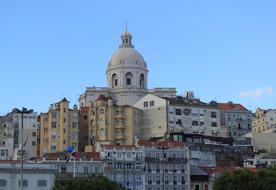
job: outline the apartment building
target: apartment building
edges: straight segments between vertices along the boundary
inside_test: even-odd
[[[227,134],[228,136],[233,138],[234,142],[242,140],[242,136],[252,131],[252,119],[253,115],[251,111],[247,109],[242,105],[240,104],[236,104],[232,102],[227,102],[229,103],[217,103],[217,108],[221,109],[220,110],[221,125],[227,128]]]
[[[8,115],[2,116],[0,118],[0,140],[1,138],[0,145],[0,159],[3,160],[13,159],[14,141],[14,133],[13,118],[13,114],[11,113],[6,114]]]
[[[144,151],[145,157],[145,190],[186,190],[190,189],[190,176],[189,155],[189,151],[183,142],[163,141],[156,141],[140,140],[138,144],[140,148]]]
[[[24,114],[23,119],[23,131],[22,128],[22,118],[21,114],[11,112],[4,116],[0,117],[0,159],[21,159],[21,146],[23,146],[23,154],[25,159],[29,159],[37,156],[37,113],[33,112],[34,113]],[[23,134],[23,145],[22,144],[22,132]]]
[[[144,190],[145,179],[144,170],[144,154],[143,150],[133,145],[103,145],[102,147],[101,156],[103,160],[104,166],[104,175],[111,180],[115,181],[123,186],[128,190]]]
[[[49,111],[46,113],[41,113],[40,116],[40,122],[39,120],[40,126],[40,156],[41,156],[47,153],[61,152],[65,150],[69,146],[74,146],[76,151],[78,150],[78,110],[76,105],[73,109],[69,109],[69,102],[65,97],[64,99],[54,104],[50,105]]]
[[[138,109],[128,105],[124,106],[118,106],[113,100],[102,95],[100,95],[95,102],[91,102],[89,109],[89,138],[92,144],[97,146],[101,144],[111,144],[130,145],[134,144],[135,140],[140,137],[140,128],[141,124],[140,120],[141,116],[141,111]]]
[[[275,131],[276,127],[276,109],[270,109],[266,110],[264,109],[258,108],[255,113],[254,116],[252,123],[252,128],[253,128],[252,132],[254,133],[271,132]]]

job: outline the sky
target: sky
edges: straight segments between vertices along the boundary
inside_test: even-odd
[[[161,87],[176,87],[178,95],[183,95],[186,90],[194,91],[196,97],[207,102],[214,100],[221,102],[231,101],[242,104],[254,112],[257,107],[266,108],[276,108],[276,0],[230,0],[198,0],[192,1],[180,0],[164,1],[134,0],[130,1],[124,0],[111,1],[107,0],[96,1],[86,0],[79,1],[71,0],[50,0],[44,1],[18,0],[0,1],[0,80],[1,84],[0,97],[0,116],[10,111],[15,107],[23,107],[32,108],[37,112],[47,112],[50,104],[58,101],[65,96],[70,102],[71,106],[77,103],[78,96],[84,92],[87,86],[107,87],[105,71],[109,60],[120,44],[120,35],[125,29],[126,21],[128,26],[128,31],[132,33],[134,46],[143,56],[147,63],[149,71],[148,80],[148,88]]]

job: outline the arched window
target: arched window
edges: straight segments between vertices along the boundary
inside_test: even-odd
[[[144,88],[145,87],[144,74],[141,74],[140,77],[139,82],[140,80],[140,87]]]
[[[133,74],[129,72],[128,73],[127,72],[125,76],[126,78],[126,85],[131,85],[132,75]]]
[[[103,128],[101,128],[100,131],[100,135],[103,136],[105,135],[105,132]]]
[[[113,74],[112,77],[112,87],[118,86],[118,78],[117,74]]]

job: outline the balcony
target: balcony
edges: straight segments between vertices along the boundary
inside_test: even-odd
[[[121,123],[117,124],[113,127],[116,129],[125,129],[126,128],[125,124],[119,124]]]
[[[115,134],[115,139],[118,140],[124,140],[126,137],[126,135],[122,134]]]
[[[168,161],[171,162],[185,162],[185,163],[189,160],[186,158],[168,158]]]

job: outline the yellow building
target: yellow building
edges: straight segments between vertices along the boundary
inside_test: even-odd
[[[135,140],[140,138],[141,113],[139,109],[129,106],[119,106],[114,103],[114,101],[102,95],[100,95],[97,100],[90,105],[89,112],[89,137],[91,140],[92,145],[105,144],[112,144],[129,145],[134,144]]]
[[[51,153],[64,151],[67,147],[73,145],[76,151],[78,150],[78,110],[76,105],[73,110],[69,108],[69,103],[65,97],[64,99],[58,102],[53,105],[51,105],[49,111],[46,113],[41,113],[39,122],[40,124],[40,156],[41,156],[47,153]]]
[[[276,129],[276,109],[268,109],[266,110],[258,108],[256,111],[255,116],[253,119],[252,123],[253,133],[261,133],[266,132],[264,133],[274,132]]]

